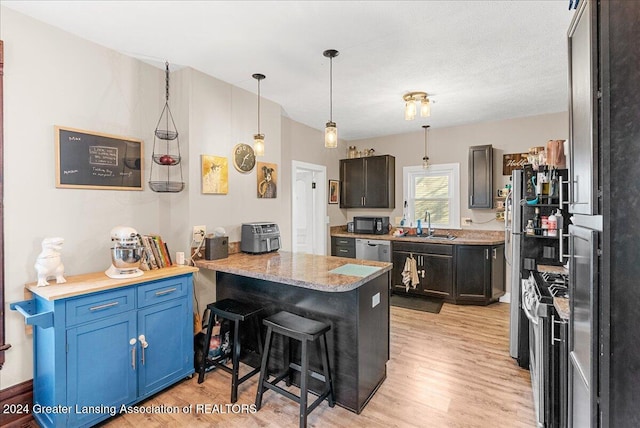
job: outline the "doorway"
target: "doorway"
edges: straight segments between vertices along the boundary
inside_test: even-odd
[[[292,229],[291,233],[292,239],[292,252],[297,253],[304,253],[322,255],[326,255],[327,221],[327,208],[325,199],[327,191],[326,166],[318,165],[297,161],[292,161]]]

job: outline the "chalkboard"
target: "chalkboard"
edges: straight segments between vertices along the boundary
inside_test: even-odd
[[[142,190],[143,152],[143,142],[140,140],[88,131],[55,126],[56,144],[56,188],[79,188],[125,190]]]

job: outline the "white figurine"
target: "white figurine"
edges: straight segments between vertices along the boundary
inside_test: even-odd
[[[64,238],[45,238],[42,242],[42,251],[38,256],[34,266],[37,272],[38,279],[37,286],[45,286],[50,284],[47,281],[48,278],[55,277],[57,283],[65,283],[66,281],[64,277],[64,266],[61,259],[60,251],[64,242]]]

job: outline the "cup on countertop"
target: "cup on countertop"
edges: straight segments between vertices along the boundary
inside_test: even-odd
[[[176,264],[179,265],[184,265],[185,263],[185,253],[183,252],[176,252]]]

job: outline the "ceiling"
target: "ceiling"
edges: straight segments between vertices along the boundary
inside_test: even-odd
[[[566,0],[437,1],[23,1],[0,0],[0,4],[107,47],[164,68],[165,59],[173,69],[188,66],[254,93],[258,90],[252,73],[265,73],[266,79],[261,82],[261,96],[282,105],[285,115],[312,128],[323,129],[329,118],[329,59],[322,54],[325,49],[336,49],[341,53],[333,61],[333,120],[338,124],[339,138],[349,140],[419,131],[424,123],[436,128],[557,112],[567,111],[567,68],[566,35],[572,14]],[[411,91],[426,91],[433,100],[431,117],[405,121],[402,94]]]

